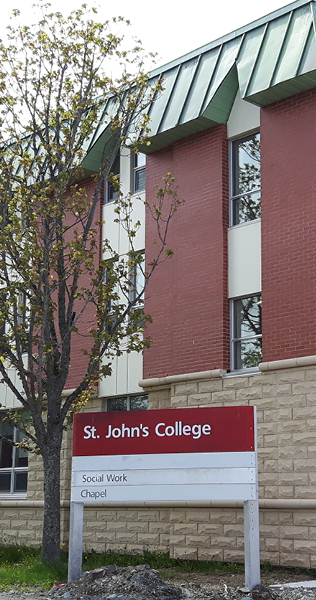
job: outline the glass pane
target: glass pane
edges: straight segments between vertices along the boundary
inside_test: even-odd
[[[15,473],[14,484],[14,492],[26,492],[27,490],[27,472],[17,472]]]
[[[260,184],[261,180],[260,175],[260,134],[258,133],[249,139],[236,142],[235,147],[235,183],[234,196],[260,188]]]
[[[142,153],[138,153],[140,154],[135,154],[135,167],[141,167],[146,165],[146,155]]]
[[[0,493],[10,493],[11,477],[11,473],[1,473],[0,471]]]
[[[260,190],[237,198],[233,200],[233,223],[234,225],[257,219],[261,217],[261,195]]]
[[[233,368],[237,370],[247,368],[256,367],[262,360],[262,338],[258,338],[254,340],[250,340],[235,342],[234,347],[235,363]]]
[[[233,336],[235,339],[254,336],[261,335],[262,331],[261,308],[261,295],[246,298],[242,298],[234,302],[234,332]]]
[[[8,467],[12,467],[12,463],[13,447],[11,444],[4,439],[0,439],[0,468],[3,469],[7,469]],[[9,436],[6,437],[10,440],[13,440],[13,435]]]
[[[127,397],[121,397],[117,398],[107,399],[107,411],[122,411],[127,410],[128,406],[127,403]]]
[[[134,191],[136,192],[145,189],[146,177],[146,169],[144,168],[142,169],[137,170],[139,171],[135,171],[135,182]]]
[[[137,395],[139,396],[134,396],[130,398],[130,410],[147,410],[148,408],[148,396],[146,395]]]
[[[233,217],[233,225],[255,219],[260,217],[260,193],[259,191],[261,183],[260,166],[260,134],[258,133],[248,138],[238,141],[233,144],[233,198],[240,196],[242,197],[234,200]]]
[[[17,448],[16,446],[15,451],[15,467],[27,467],[28,465],[28,452],[21,448]],[[25,437],[25,436],[22,431],[17,430],[16,433],[16,440],[17,442],[21,442]]]

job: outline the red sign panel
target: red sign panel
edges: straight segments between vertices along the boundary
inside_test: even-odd
[[[73,456],[123,455],[171,453],[214,452],[251,452],[255,450],[254,431],[254,408],[247,406],[232,407],[190,408],[180,409],[86,413],[82,413],[74,415]]]

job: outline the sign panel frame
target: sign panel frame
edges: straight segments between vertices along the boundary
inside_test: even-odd
[[[246,584],[250,589],[260,581],[258,477],[256,419],[256,407],[246,406],[217,407],[99,413],[76,413],[74,422],[70,524],[69,581],[77,580],[81,575],[83,515],[84,505],[99,502],[121,504],[144,502],[195,502],[235,500],[244,501]]]

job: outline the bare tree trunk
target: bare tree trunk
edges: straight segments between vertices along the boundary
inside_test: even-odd
[[[44,471],[44,507],[43,530],[42,549],[41,558],[44,563],[54,563],[59,562],[60,558],[60,460],[61,448],[58,442],[48,444],[42,455]]]

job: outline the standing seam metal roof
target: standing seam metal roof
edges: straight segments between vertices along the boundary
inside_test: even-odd
[[[179,139],[221,123],[227,122],[237,91],[244,100],[262,107],[297,93],[316,87],[316,11],[315,0],[297,0],[297,1],[180,58],[150,73],[153,81],[160,77],[163,81],[163,92],[149,108],[151,127],[150,139],[152,144],[143,150],[150,153],[166,146]],[[103,122],[95,133],[87,158],[92,166],[107,137],[106,129],[110,119],[106,115],[110,100],[104,107]]]

